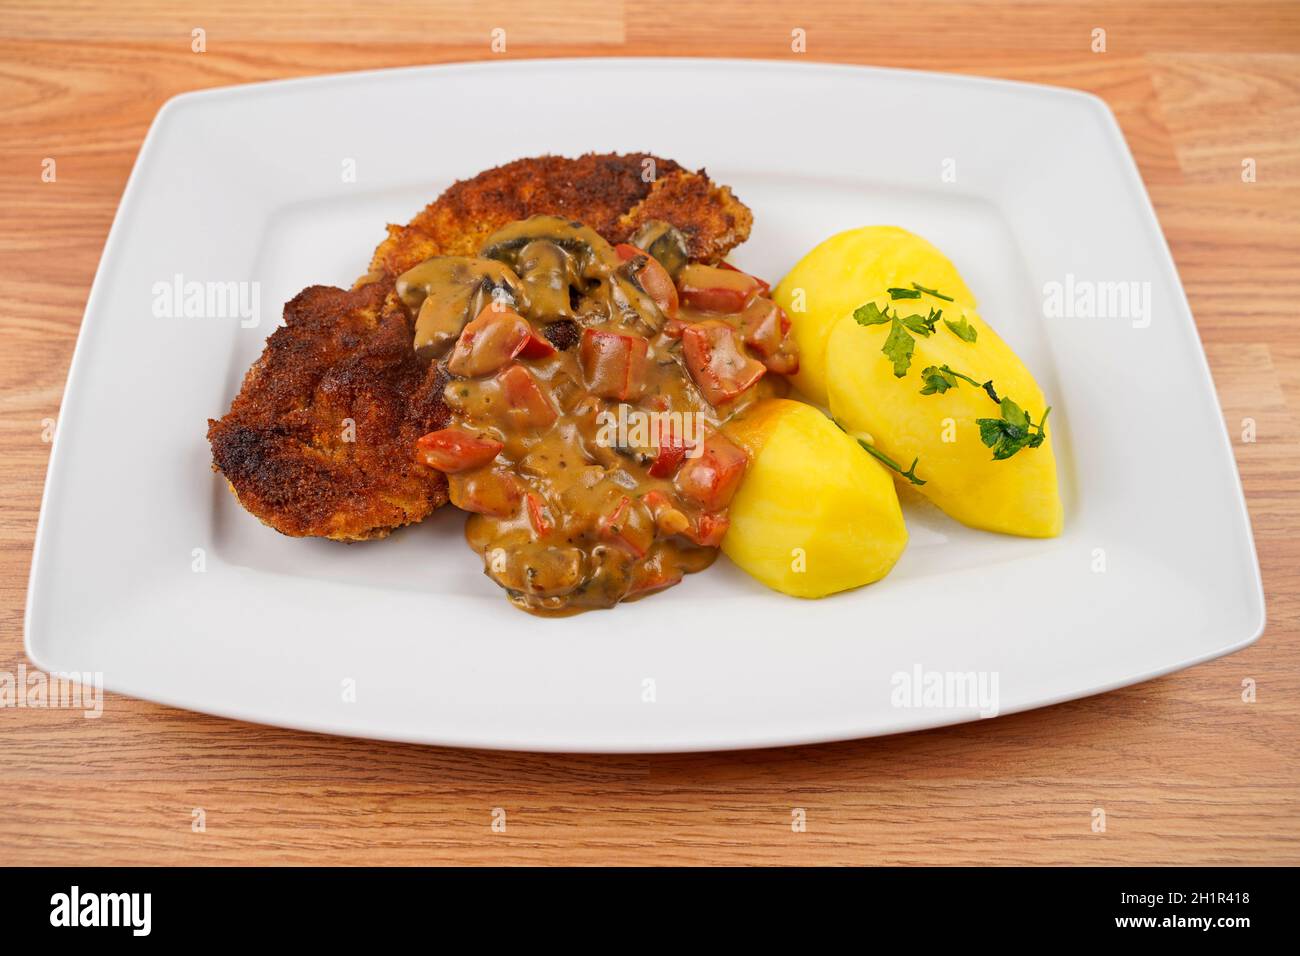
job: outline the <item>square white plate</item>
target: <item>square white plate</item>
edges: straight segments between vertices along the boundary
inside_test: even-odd
[[[25,630],[29,656],[47,671],[101,671],[110,690],[214,714],[326,732],[465,746],[573,751],[664,751],[767,746],[893,733],[975,718],[977,706],[896,707],[897,674],[973,674],[996,679],[1000,713],[1036,707],[1148,679],[1247,646],[1263,630],[1262,586],[1239,481],[1194,322],[1152,209],[1116,122],[1101,100],[1078,92],[975,78],[823,65],[693,60],[580,60],[461,65],[296,80],[180,95],[161,110],[139,154],[93,285],[67,387],[37,535]],[[723,559],[669,593],[611,611],[543,621],[512,609],[461,538],[461,517],[450,507],[385,541],[349,546],[281,537],[242,511],[210,467],[204,419],[222,415],[287,299],[308,283],[349,284],[363,269],[387,222],[403,222],[454,180],[521,156],[592,151],[657,152],[730,184],[755,213],[753,236],[732,259],[773,281],[819,240],[850,226],[894,222],[926,236],[954,258],[991,321],[1034,370],[1050,401],[1067,517],[1063,536],[1041,542],[975,532],[914,501],[905,506],[912,542],[895,571],[881,583],[814,603],[766,591]],[[154,284],[185,280],[260,282],[262,322],[154,317]],[[1043,289],[1066,279],[1150,282],[1153,320],[1044,318]],[[657,108],[630,107],[647,90]]]

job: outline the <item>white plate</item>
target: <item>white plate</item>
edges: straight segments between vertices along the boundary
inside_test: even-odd
[[[101,671],[108,689],[195,710],[310,730],[462,746],[577,751],[663,751],[766,746],[887,734],[975,718],[957,697],[900,707],[901,674],[982,674],[1005,714],[1148,679],[1247,646],[1263,630],[1263,596],[1247,513],[1203,352],[1170,255],[1118,126],[1100,99],[1073,91],[954,76],[820,65],[692,60],[581,60],[458,65],[297,80],[186,94],[162,108],[142,148],[95,279],[68,383],[37,536],[27,615],[27,653],[47,671]],[[849,226],[894,222],[925,235],[952,256],[980,300],[983,314],[1029,363],[1049,397],[1067,515],[1064,535],[1040,542],[971,531],[916,503],[906,506],[912,544],[884,582],[816,603],[771,593],[722,560],[669,593],[611,611],[543,621],[512,609],[460,537],[461,517],[450,508],[386,541],[350,546],[281,537],[242,511],[210,469],[204,419],[222,414],[288,298],[310,283],[349,284],[363,269],[387,222],[403,222],[454,180],[523,155],[650,150],[729,183],[756,214],[752,238],[732,259],[773,281],[818,240]],[[154,284],[179,274],[188,280],[260,282],[262,322],[154,317]],[[1070,275],[1082,280],[1150,282],[1153,320],[1044,318],[1043,287]]]

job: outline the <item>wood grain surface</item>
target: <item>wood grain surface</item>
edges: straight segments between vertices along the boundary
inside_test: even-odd
[[[834,745],[730,754],[600,757],[457,751],[325,737],[242,724],[110,695],[98,721],[68,710],[0,709],[0,859],[7,863],[1236,863],[1300,863],[1300,224],[1300,5],[1291,0],[1053,3],[988,0],[930,3],[696,3],[679,18],[642,4],[582,0],[359,4],[338,0],[199,3],[0,0],[0,672],[21,664],[24,596],[48,452],[43,421],[56,418],[87,291],[122,190],[148,123],[167,96],[204,87],[357,69],[491,58],[490,30],[507,29],[506,58],[570,55],[662,55],[802,58],[974,73],[1077,87],[1104,96],[1118,116],[1154,200],[1202,333],[1231,435],[1254,418],[1258,440],[1235,443],[1267,587],[1269,629],[1249,650],[1153,682],[1065,705],[944,730]],[[41,182],[43,158],[58,158],[57,183]],[[807,52],[791,52],[792,29],[806,30]],[[193,28],[206,30],[206,52],[191,52]],[[1257,182],[1242,182],[1242,161],[1257,160]],[[1106,52],[1092,51],[1094,28],[1106,30]],[[791,828],[795,808],[806,810],[806,831]],[[505,833],[492,829],[494,808],[505,810]],[[1094,832],[1094,808],[1105,810],[1105,832]],[[1257,698],[1244,702],[1242,681],[1254,681]]]

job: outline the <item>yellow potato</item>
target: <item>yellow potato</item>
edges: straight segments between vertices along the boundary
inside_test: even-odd
[[[889,323],[863,327],[850,314],[836,322],[828,335],[826,357],[829,408],[836,419],[853,433],[871,437],[874,446],[905,468],[917,457],[916,475],[927,482],[915,488],[951,516],[974,528],[1032,537],[1050,537],[1061,533],[1063,519],[1048,418],[1045,441],[1037,448],[1024,447],[1006,460],[992,461],[993,451],[981,441],[978,419],[1000,419],[1000,408],[982,388],[962,380],[945,392],[923,395],[922,371],[930,366],[947,366],[982,383],[991,380],[999,397],[1011,399],[1039,423],[1048,403],[1024,364],[973,309],[966,309],[964,318],[978,332],[975,343],[966,342],[939,323],[933,335],[916,337],[910,366],[904,378],[896,377],[893,363],[881,350],[890,329]],[[888,294],[872,298],[880,308],[887,303],[907,314],[928,311],[929,304],[908,300],[890,301]]]
[[[907,534],[891,474],[821,412],[808,405],[785,399],[766,399],[726,426],[727,434],[750,452],[751,461],[743,483],[729,507],[730,525],[721,549],[741,568],[767,586],[793,596],[813,598],[864,585],[884,577],[894,565],[907,543]]]
[[[809,252],[776,287],[772,296],[790,317],[794,337],[800,351],[800,370],[793,381],[804,394],[821,405],[827,404],[826,355],[829,336],[836,323],[873,295],[895,286],[910,288],[912,281],[956,299],[949,310],[975,307],[975,299],[953,265],[933,245],[920,237],[895,226],[871,226],[842,232],[826,240]],[[930,300],[935,306],[945,304],[938,300]]]

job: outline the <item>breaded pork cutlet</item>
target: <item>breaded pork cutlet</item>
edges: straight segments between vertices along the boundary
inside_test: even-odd
[[[405,227],[389,226],[389,237],[376,249],[371,272],[353,292],[317,285],[304,290],[285,307],[286,325],[271,336],[262,356],[250,370],[226,417],[208,423],[214,464],[247,510],[275,529],[292,536],[319,536],[346,541],[383,537],[394,528],[421,520],[446,501],[446,478],[415,459],[415,438],[447,424],[440,373],[415,357],[412,320],[393,290],[395,276],[435,255],[474,255],[489,235],[510,222],[546,212],[581,221],[612,242],[627,241],[647,219],[670,222],[685,235],[692,259],[714,262],[748,237],[753,215],[728,189],[669,160],[641,154],[602,154],[570,159],[549,156],[515,161],[453,185]]]
[[[358,540],[385,536],[392,528],[421,520],[447,500],[445,476],[418,461],[412,452],[417,437],[447,424],[440,371],[419,361],[413,351],[411,318],[387,281],[351,291],[312,285],[285,305],[285,324],[271,335],[261,358],[251,367],[229,413],[219,421],[210,420],[208,432],[215,468],[224,475],[243,506],[266,524],[288,535]]]
[[[751,211],[731,194],[729,187],[714,185],[704,172],[690,172],[671,160],[643,154],[589,154],[576,159],[549,156],[515,161],[454,184],[405,226],[388,226],[389,237],[377,248],[371,266],[372,276],[394,276],[435,255],[474,255],[491,234],[508,223],[543,213],[584,222],[611,243],[627,242],[644,222],[655,219],[673,224],[687,239],[690,259],[714,263],[747,238],[753,221]]]

